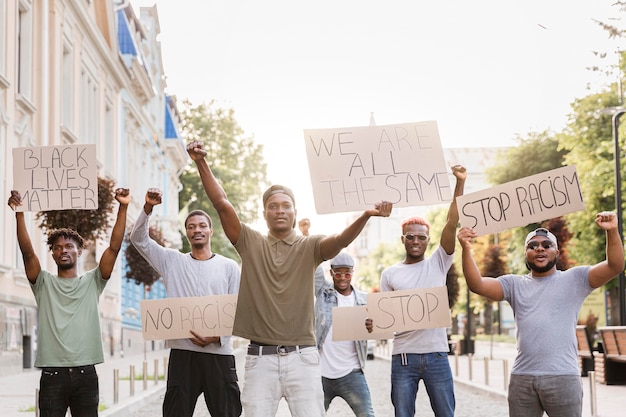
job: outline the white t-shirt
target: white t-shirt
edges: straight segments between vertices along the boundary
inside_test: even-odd
[[[360,369],[360,365],[357,354],[355,341],[333,341],[332,334],[334,333],[331,325],[323,345],[320,352],[321,362],[321,372],[323,377],[333,379],[341,378],[356,369]],[[350,295],[346,296],[336,292],[338,307],[349,307],[357,305],[354,290]]]

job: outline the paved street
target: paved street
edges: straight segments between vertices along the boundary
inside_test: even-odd
[[[487,417],[508,415],[508,410],[505,398],[500,395],[491,394],[483,390],[470,387],[464,384],[456,384],[455,388],[457,404],[456,417]],[[377,359],[368,361],[366,369],[366,375],[373,399],[374,410],[377,417],[393,417],[393,408],[389,399],[390,387],[390,362],[385,359]],[[135,411],[130,417],[152,417],[161,413],[162,396],[142,406],[140,410]],[[336,398],[331,404],[327,414],[330,417],[346,417],[354,414],[342,399]],[[416,415],[425,416],[433,416],[424,387],[420,384],[420,391],[418,395]],[[200,399],[193,417],[210,417],[202,398]],[[237,365],[240,376],[240,386],[242,388],[244,359],[243,349],[237,357]],[[284,400],[280,404],[277,417],[287,417],[291,415]]]

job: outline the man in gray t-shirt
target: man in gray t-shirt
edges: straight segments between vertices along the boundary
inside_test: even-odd
[[[601,286],[620,273],[624,267],[624,254],[622,242],[618,232],[616,215],[609,211],[596,214],[595,223],[606,232],[606,260],[592,266],[578,266],[565,271],[556,270],[556,264],[559,252],[556,236],[543,227],[528,233],[525,242],[525,260],[530,273],[523,275],[505,275],[498,278],[482,277],[472,256],[472,243],[477,234],[472,228],[462,227],[457,235],[462,247],[462,260],[463,272],[469,288],[474,292],[495,301],[507,300],[513,309],[517,328],[517,346],[518,352],[511,374],[508,397],[510,416],[536,416],[546,412],[548,416],[582,416],[582,388],[577,360],[575,329],[579,312],[585,298],[596,288]]]

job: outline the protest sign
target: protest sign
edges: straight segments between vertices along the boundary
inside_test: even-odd
[[[141,301],[141,312],[142,328],[144,340],[177,339],[193,337],[189,330],[193,330],[204,337],[213,336],[230,336],[232,332],[238,294],[227,294],[198,297],[180,297]]]
[[[367,308],[369,317],[373,319],[373,326],[376,332],[396,332],[421,329],[451,327],[451,316],[448,301],[447,286],[438,287],[373,293],[367,295]]]
[[[388,332],[374,331],[370,334],[365,327],[365,319],[369,317],[366,306],[354,306],[352,307],[333,307],[332,312],[332,341],[365,340],[369,339],[376,340],[391,339],[394,337],[393,332]]]
[[[328,129],[312,129],[304,130],[305,143],[317,214],[365,210],[382,200],[390,201],[397,207],[434,205],[450,201],[452,195],[448,176],[449,170],[446,164],[436,122],[422,122],[394,125]]]
[[[584,210],[583,198],[575,166],[567,166],[527,177],[473,193],[457,197],[457,204],[461,225],[467,227],[471,227],[480,235],[493,234],[510,228],[522,226],[561,216],[574,211]]]
[[[53,146],[13,148],[13,157],[14,189],[20,192],[23,205],[14,208],[18,211],[41,211],[75,209],[98,209],[98,188],[96,150],[96,145],[62,145]]]

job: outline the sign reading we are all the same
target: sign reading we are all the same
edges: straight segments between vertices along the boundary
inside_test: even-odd
[[[14,208],[18,211],[41,211],[75,209],[98,209],[98,191],[96,145],[69,145],[13,148],[13,159],[14,189],[18,191],[22,198],[22,205]]]
[[[450,201],[452,194],[448,175],[449,169],[446,164],[436,122],[427,121],[406,124],[328,129],[304,129],[305,143],[317,214],[324,214],[368,209],[381,200],[391,201],[395,207],[434,205]]]

